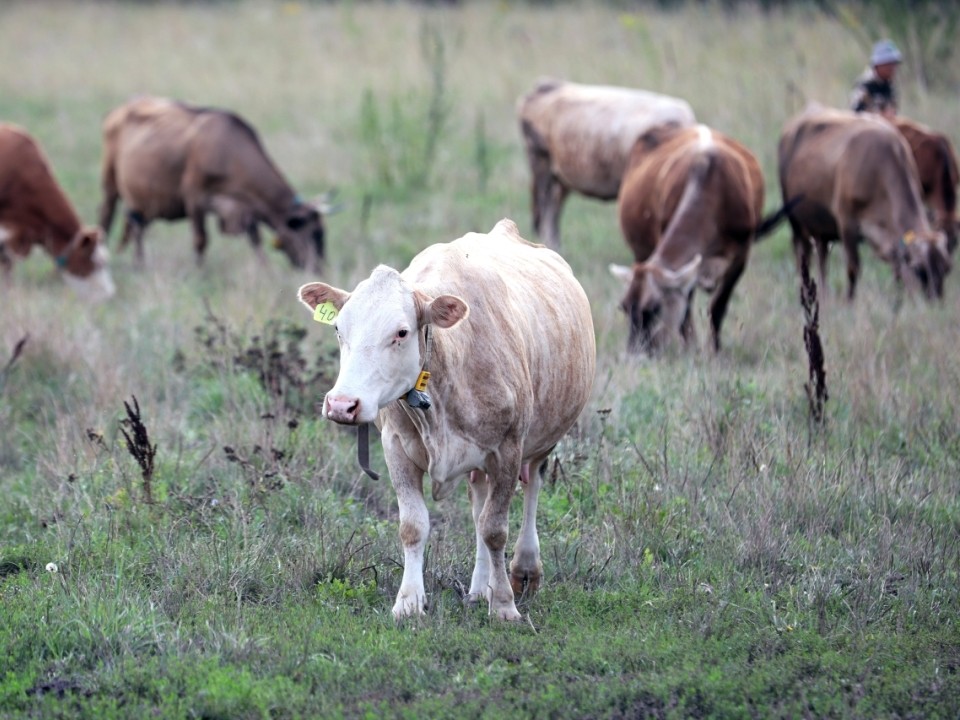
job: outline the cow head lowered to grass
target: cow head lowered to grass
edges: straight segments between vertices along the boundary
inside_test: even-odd
[[[298,297],[321,321],[336,325],[341,357],[340,376],[324,400],[324,417],[342,424],[361,425],[375,420],[380,428],[386,462],[398,499],[405,570],[392,612],[398,618],[424,613],[426,603],[422,559],[430,528],[422,487],[423,473],[430,473],[434,499],[445,498],[460,477],[469,473],[469,490],[476,527],[477,551],[468,599],[486,599],[491,614],[504,619],[519,620],[515,596],[538,588],[543,574],[535,518],[541,468],[553,448],[576,421],[590,394],[595,367],[595,342],[589,301],[565,261],[554,251],[522,240],[513,221],[501,220],[489,234],[470,233],[451,243],[432,245],[420,253],[402,273],[381,265],[351,293],[320,282],[301,286]],[[508,509],[519,479],[524,491],[523,518],[508,577],[505,554],[508,534]],[[411,389],[429,393],[429,402],[411,400]]]
[[[622,181],[618,205],[622,233],[636,260],[632,267],[610,265],[611,273],[626,283],[626,293],[620,305],[629,319],[629,351],[656,350],[676,340],[692,341],[695,337],[691,308],[694,291],[698,286],[712,295],[709,309],[714,350],[720,350],[720,331],[730,297],[746,266],[752,243],[785,219],[786,207],[762,218],[764,187],[760,166],[753,154],[739,142],[701,124],[691,128],[660,130],[642,136],[635,145]]]

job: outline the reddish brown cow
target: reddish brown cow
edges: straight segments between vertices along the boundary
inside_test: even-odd
[[[0,124],[0,269],[9,276],[15,258],[27,256],[34,246],[39,246],[51,256],[65,281],[83,297],[93,300],[104,299],[114,294],[115,288],[107,266],[107,253],[101,241],[102,234],[98,228],[83,227],[75,210],[56,180],[51,167],[38,143],[24,129],[8,124]]]
[[[259,254],[261,243],[258,226],[261,222],[277,232],[277,245],[296,267],[307,267],[324,258],[324,226],[319,208],[301,201],[265,151],[255,130],[243,118],[223,110],[194,107],[165,98],[139,97],[113,110],[103,122],[104,150],[102,169],[103,200],[100,212],[101,227],[108,233],[118,199],[122,199],[128,210],[121,248],[132,239],[136,242],[138,261],[143,259],[142,239],[146,226],[155,219],[175,220],[188,217],[193,225],[195,250],[201,262],[208,241],[204,218],[209,212],[219,218],[221,231],[227,234],[246,233]]]
[[[951,267],[945,234],[932,231],[921,198],[917,167],[906,141],[890,122],[872,114],[830,109],[814,104],[786,124],[780,140],[778,153],[781,190],[785,198],[803,194],[804,199],[789,213],[798,265],[808,266],[813,242],[818,249],[821,286],[825,284],[828,242],[842,241],[847,261],[848,298],[853,299],[860,270],[859,243],[865,239],[879,256],[892,265],[895,277],[911,286],[919,285],[928,297],[942,297],[944,279]]]
[[[733,290],[746,266],[753,239],[772,230],[785,214],[782,209],[765,220],[761,217],[764,198],[764,186],[761,168],[752,153],[736,141],[701,124],[689,129],[653,132],[638,140],[625,173],[618,201],[621,230],[637,262],[630,268],[611,264],[611,272],[628,284],[621,306],[630,319],[629,350],[655,349],[679,335],[685,342],[693,339],[694,331],[691,312],[693,291],[697,285],[711,294],[710,313],[713,347],[720,350],[720,329]]]
[[[949,139],[943,134],[935,131],[921,124],[902,117],[897,117],[894,122],[898,129],[908,142],[916,163],[924,202],[932,212],[936,227],[946,234],[948,251],[951,255],[957,247],[957,186],[960,179],[956,155]]]

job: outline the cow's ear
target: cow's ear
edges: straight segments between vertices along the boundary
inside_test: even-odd
[[[325,302],[330,302],[339,312],[351,294],[345,291],[320,282],[313,282],[301,286],[298,292],[298,299],[312,311],[319,305]]]
[[[608,267],[612,276],[620,280],[625,284],[628,285],[632,282],[634,275],[634,268],[612,263]]]
[[[469,315],[469,308],[465,301],[454,295],[440,295],[424,305],[421,317],[422,324],[433,324],[440,328],[446,329],[454,326]]]

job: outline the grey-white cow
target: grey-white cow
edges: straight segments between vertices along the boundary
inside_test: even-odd
[[[577,420],[590,395],[595,369],[595,341],[589,301],[566,262],[556,252],[522,239],[514,222],[504,219],[488,234],[470,233],[450,243],[432,245],[417,255],[403,273],[381,265],[351,293],[319,282],[301,286],[298,296],[309,308],[338,313],[335,321],[340,350],[340,373],[323,404],[323,416],[340,424],[358,425],[376,421],[381,431],[386,462],[398,499],[405,568],[393,611],[396,618],[424,613],[423,555],[430,527],[423,491],[423,473],[430,474],[434,500],[447,496],[461,476],[470,473],[469,491],[476,528],[476,562],[470,588],[470,599],[486,598],[491,614],[506,620],[519,620],[514,593],[537,590],[543,575],[535,517],[541,480],[539,470],[555,445]],[[508,533],[508,508],[519,479],[524,491],[523,519],[508,577],[505,556]],[[414,408],[403,399],[425,369],[432,373],[427,388],[432,404],[429,409]]]

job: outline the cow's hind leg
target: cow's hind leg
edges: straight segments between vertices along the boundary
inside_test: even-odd
[[[559,216],[567,194],[567,189],[552,172],[550,157],[547,151],[536,145],[536,138],[528,138],[527,156],[532,175],[531,194],[532,220],[535,232],[550,248],[558,249],[560,244],[559,225]]]
[[[522,522],[510,567],[511,585],[516,597],[537,592],[542,582],[543,572],[536,522],[539,491],[542,485],[541,468],[548,455],[544,455],[525,465],[521,469],[520,479],[524,497]]]
[[[827,293],[828,264],[830,247],[828,241],[822,238],[817,238],[816,243],[818,262],[818,275],[821,291],[821,296],[825,297]]]
[[[478,518],[479,531],[490,554],[490,568],[487,594],[490,614],[505,620],[520,620],[521,616],[516,607],[513,590],[507,574],[505,551],[508,538],[508,519],[509,507],[521,469],[521,451],[519,446],[510,447],[506,442],[498,452],[488,456],[486,464],[490,483],[488,498]]]
[[[119,194],[113,182],[105,179],[103,186],[103,198],[98,210],[98,219],[99,225],[103,231],[105,238],[109,237],[110,230],[113,223],[116,208],[119,198]]]
[[[540,227],[538,233],[548,247],[559,251],[560,245],[560,216],[568,191],[561,182],[551,175],[543,192],[543,198],[540,215]]]
[[[746,254],[736,257],[723,276],[719,286],[713,295],[709,309],[714,350],[719,353],[721,347],[720,334],[721,328],[732,293],[746,266]]]
[[[145,217],[141,212],[134,210],[129,210],[126,214],[123,231],[118,249],[121,251],[132,241],[135,245],[135,262],[138,267],[143,267],[145,257],[143,243],[143,238],[148,222]]]

